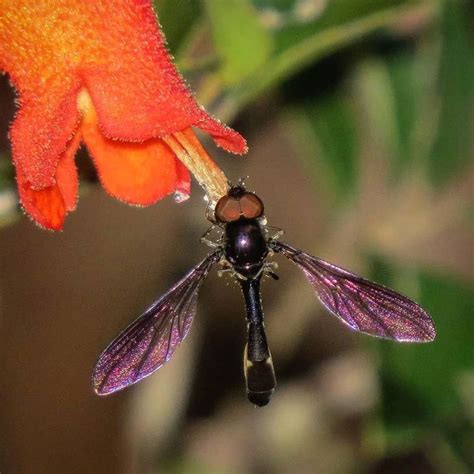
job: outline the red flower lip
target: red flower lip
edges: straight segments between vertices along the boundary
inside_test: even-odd
[[[185,198],[190,192],[190,170],[214,200],[226,193],[227,181],[223,173],[206,153],[191,130],[193,126],[211,135],[217,144],[232,153],[244,154],[247,150],[243,137],[208,114],[195,100],[174,66],[168,53],[150,1],[134,0],[82,2],[78,0],[18,0],[1,7],[0,16],[0,69],[8,73],[19,95],[19,110],[11,128],[12,151],[21,202],[26,212],[41,226],[55,230],[62,229],[66,214],[76,208],[78,180],[73,156],[83,141],[96,165],[102,185],[111,195],[131,204],[149,205],[175,191]]]

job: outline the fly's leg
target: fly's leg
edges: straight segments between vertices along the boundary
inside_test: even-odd
[[[273,271],[279,268],[277,262],[264,262],[260,270],[258,272],[252,279],[256,279],[262,276],[269,276],[273,278],[274,280],[278,280],[279,279],[278,275]],[[241,279],[245,279],[246,278],[242,278],[236,271],[237,276]]]
[[[228,263],[225,259],[221,259],[220,263],[223,267],[217,270],[217,276],[220,277],[227,276],[231,277],[226,281],[228,282],[232,281],[235,285],[239,281],[247,279],[241,275],[237,272],[235,270],[229,262]]]
[[[217,274],[219,278],[225,275],[235,276],[236,273],[234,269],[230,263],[224,258],[222,258],[219,263],[222,267],[217,270]]]
[[[219,226],[215,225],[211,225],[207,231],[201,236],[200,241],[202,243],[213,249],[217,248],[222,244],[220,243],[222,236],[222,230]],[[210,233],[217,231],[218,235],[217,240],[213,240],[208,237],[212,234]]]
[[[265,225],[265,229],[267,233],[269,243],[270,242],[275,241],[279,239],[284,233],[285,232],[283,229],[276,227]]]
[[[262,271],[264,276],[268,276],[274,279],[275,280],[279,280],[279,276],[274,272],[278,269],[278,263],[276,262],[265,262],[263,266]]]
[[[233,276],[236,274],[235,270],[232,268],[222,268],[218,270],[217,271],[217,276],[219,277],[223,277],[224,275],[228,275]]]

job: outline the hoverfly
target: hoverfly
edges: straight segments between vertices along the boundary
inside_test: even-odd
[[[280,253],[301,268],[324,307],[353,330],[379,337],[404,342],[429,342],[435,338],[435,328],[431,317],[416,303],[394,291],[279,241],[283,231],[266,225],[263,202],[256,194],[247,191],[241,181],[216,203],[213,216],[215,224],[200,239],[214,250],[149,307],[106,348],[97,361],[93,374],[93,386],[97,394],[104,395],[115,392],[138,382],[163,366],[172,356],[189,331],[196,309],[199,288],[214,264],[219,263],[240,282],[245,302],[248,338],[244,353],[244,370],[248,400],[259,407],[268,404],[276,385],[274,369],[265,333],[260,288],[262,276],[268,275],[278,280],[273,263],[266,260],[274,253]],[[215,241],[208,240],[210,233],[217,229],[220,237]]]

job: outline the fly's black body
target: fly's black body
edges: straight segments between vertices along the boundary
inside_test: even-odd
[[[263,215],[263,204],[255,194],[246,192],[242,185],[231,188],[227,196],[223,197],[216,206],[215,215],[217,222],[224,227],[224,235],[222,245],[224,256],[224,262],[239,280],[245,300],[248,336],[248,340],[244,353],[244,372],[246,380],[248,399],[257,406],[263,406],[269,403],[272,394],[276,386],[276,379],[264,327],[264,319],[260,293],[260,282],[262,275],[266,268],[265,260],[269,252],[268,237],[260,222]]]
[[[242,217],[235,221],[225,224],[225,242],[224,246],[225,252],[225,258],[234,269],[239,274],[246,278],[255,278],[261,273],[265,259],[268,254],[268,245],[265,238],[264,233],[257,219],[250,219]]]
[[[94,369],[93,384],[95,390],[100,396],[112,393],[140,381],[164,365],[187,335],[197,308],[197,297],[200,286],[215,263],[220,262],[224,271],[231,273],[240,284],[245,301],[248,338],[244,353],[244,369],[248,399],[257,406],[267,405],[276,386],[274,369],[265,333],[263,312],[260,293],[260,285],[263,274],[278,279],[273,270],[274,264],[266,261],[272,253],[280,253],[301,268],[322,304],[351,329],[375,336],[403,342],[429,342],[435,338],[435,328],[430,316],[418,305],[410,299],[376,283],[371,282],[344,269],[292,247],[278,240],[283,231],[266,226],[263,203],[257,195],[246,191],[243,185],[233,186],[217,203],[213,215],[214,224],[200,239],[214,250],[155,302],[134,322],[121,333],[102,353]],[[214,240],[208,238],[214,231],[220,235]]]

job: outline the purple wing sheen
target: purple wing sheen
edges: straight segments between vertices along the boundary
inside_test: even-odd
[[[371,335],[403,342],[428,342],[434,340],[436,333],[432,319],[420,306],[408,298],[393,291],[383,286],[369,281],[332,264],[293,248],[283,243],[278,242],[273,245],[274,250],[283,254],[300,267],[315,290],[318,297],[326,308],[354,330],[363,332]]]
[[[198,291],[200,286],[212,266],[218,259],[217,253],[213,253],[195,267],[158,300],[151,305],[144,313],[121,333],[104,351],[100,356],[95,366],[93,374],[93,387],[97,394],[104,395],[115,392],[135,383],[146,377],[161,367],[171,358],[177,347],[187,335],[196,311]]]

